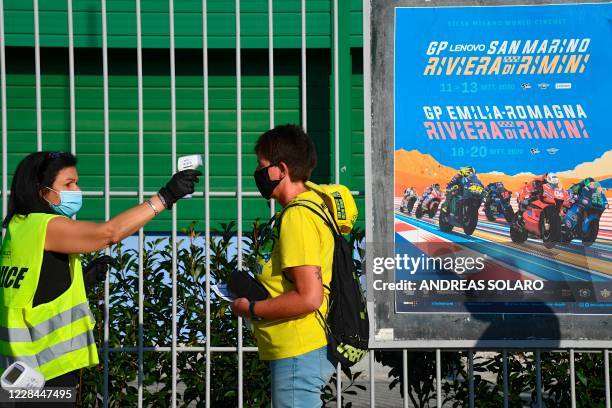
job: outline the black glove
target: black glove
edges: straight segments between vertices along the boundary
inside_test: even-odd
[[[158,193],[162,198],[167,209],[171,209],[174,203],[186,195],[194,193],[194,186],[198,181],[198,176],[202,175],[201,171],[190,169],[175,173],[165,187],[161,188]]]
[[[91,261],[88,265],[83,268],[84,281],[86,289],[88,290],[94,287],[97,283],[105,281],[107,271],[109,266],[113,263],[113,258],[107,255],[103,255]]]

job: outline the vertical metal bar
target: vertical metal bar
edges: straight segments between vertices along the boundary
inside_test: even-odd
[[[110,187],[109,154],[109,115],[108,86],[108,65],[107,32],[106,5],[106,0],[101,0],[102,16],[102,34],[103,72],[103,115],[104,149],[104,198],[105,220],[110,219]],[[104,299],[104,388],[103,403],[105,407],[108,407],[109,355],[109,323],[110,319],[109,298],[109,274],[108,272],[105,280]],[[109,254],[109,248],[105,251]]]
[[[269,128],[272,129],[275,124],[275,114],[274,110],[275,108],[274,85],[274,51],[273,8],[273,0],[268,0],[268,62],[269,84]],[[271,199],[269,203],[270,209],[270,217],[274,216],[275,212],[275,200]]]
[[[575,377],[575,351],[574,349],[570,349],[570,380],[571,402],[571,408],[576,408],[576,400]]]
[[[144,202],[144,136],[143,103],[142,38],[141,11],[141,4],[140,0],[136,0],[137,53],[137,81],[138,115],[138,202]],[[138,269],[138,373],[138,407],[141,408],[143,404],[144,362],[144,327],[144,286],[143,277],[144,247],[144,229],[140,228],[138,234],[138,254],[139,258]]]
[[[38,0],[33,0],[34,28],[35,58],[35,81],[36,103],[36,121],[37,129],[36,127],[37,139],[37,151],[42,151],[42,119],[41,96],[41,78],[40,55],[40,44],[39,21],[39,13]]]
[[[236,53],[235,57],[236,61],[236,98],[237,102],[236,109],[237,141],[236,139],[237,159],[237,256],[237,260],[238,268],[241,268],[243,260],[242,253],[242,225],[243,221],[242,206],[242,102],[241,93],[242,89],[241,80],[241,35],[240,12],[240,0],[235,0],[235,13],[236,35],[235,39]],[[237,346],[238,358],[238,408],[242,408],[243,404],[243,341],[242,318],[238,316],[238,342]]]
[[[339,108],[339,65],[338,61],[339,57],[338,42],[338,0],[333,0],[333,59],[334,105],[334,183],[340,183],[340,155],[339,157],[340,147],[339,139],[340,131]]]
[[[307,74],[306,35],[306,0],[301,0],[301,104],[302,108],[301,117],[302,128],[307,132]]]
[[[408,382],[408,352],[405,348],[402,351],[403,380],[402,382],[403,396],[403,408],[409,408]]]
[[[371,36],[370,31],[370,0],[362,0],[362,4],[363,16],[362,20],[363,28],[363,74],[364,130],[364,163],[365,167],[364,178],[366,203],[365,208],[365,218],[366,222],[365,231],[365,238],[366,245],[372,242],[373,236],[373,223],[370,221],[373,219],[372,198],[372,168],[371,107],[371,51],[370,40]],[[372,303],[372,291],[368,291],[367,295],[368,311]],[[374,337],[374,324],[370,323],[370,336]],[[371,400],[374,400],[374,393],[373,380],[371,380],[372,389],[371,392]],[[365,266],[366,277],[368,276],[367,272],[370,265],[366,261]],[[368,281],[368,285],[372,284]]]
[[[67,0],[68,26],[68,35],[69,45],[68,49],[69,59],[69,83],[70,105],[70,150],[73,155],[76,154],[76,141],[75,102],[75,84],[74,61],[74,44],[73,21],[73,17],[72,0]]]
[[[541,350],[537,349],[535,352],[536,372],[536,408],[542,408],[542,389],[541,366]]]
[[[269,85],[269,127],[273,129],[275,122],[275,114],[274,110],[275,106],[274,87],[274,34],[273,11],[273,0],[268,0],[268,63]]]
[[[605,394],[606,408],[611,408],[611,392],[610,388],[611,388],[610,380],[611,382],[610,375],[609,351],[609,350],[606,349],[603,356],[604,360],[604,376],[605,390]]]
[[[351,23],[351,0],[338,0],[338,15],[336,19],[337,31],[337,50],[336,54],[337,62],[337,76],[338,126],[336,145],[333,149],[337,152],[335,165],[339,170],[339,178],[338,182],[346,184],[351,182],[353,172],[350,164],[352,153],[352,120],[351,116],[353,91],[352,86],[352,74],[351,33],[350,27]]]
[[[441,371],[442,373],[441,366],[442,362],[441,355],[441,349],[436,349],[436,398],[437,408],[442,408],[442,382],[441,380],[442,376]]]
[[[171,404],[172,408],[176,408],[177,404],[177,303],[177,211],[177,206],[174,206],[172,212],[172,316],[172,341],[171,345],[172,373],[172,393]],[[170,68],[171,90],[171,129],[172,171],[173,175],[177,171],[176,144],[176,86],[175,63],[175,43],[174,20],[174,4],[173,0],[169,0],[169,23],[170,45]]]
[[[333,66],[334,78],[334,161],[336,170],[334,173],[334,183],[340,183],[340,173],[338,164],[340,159],[339,155],[338,140],[339,119],[338,110],[339,105],[338,100],[338,18],[338,0],[333,0],[333,7],[332,11],[334,20],[333,44],[334,54],[334,62]],[[338,364],[337,374],[338,380],[336,386],[336,390],[338,398],[338,407],[342,407],[342,384],[341,380],[342,376],[342,371],[340,368],[340,364]],[[307,109],[305,105],[303,109]]]
[[[235,40],[236,88],[236,114],[237,138],[236,142],[237,156],[237,198],[238,202],[237,209],[238,222],[237,235],[237,247],[238,251],[237,255],[238,265],[241,268],[243,259],[242,254],[242,224],[241,226],[242,218],[242,133],[242,99],[241,92],[242,88],[241,65],[241,41],[240,12],[240,0],[235,0],[235,5],[236,9],[235,13],[236,35]]]
[[[210,216],[210,198],[209,135],[209,94],[208,71],[208,42],[207,19],[207,0],[202,0],[203,48],[203,99],[204,121],[204,195],[205,217],[205,281],[206,300],[205,311],[206,315],[205,330],[206,337],[205,350],[206,365],[205,382],[206,387],[205,394],[205,407],[210,408],[211,364],[211,346],[210,341],[211,337],[210,314],[210,280],[211,274],[210,259],[211,255],[210,244],[211,235]]]
[[[468,352],[468,375],[469,397],[469,407],[474,408],[475,400],[474,377],[474,353],[471,349]]]
[[[6,78],[5,49],[5,39],[4,16],[4,5],[3,0],[0,0],[0,78],[1,82],[0,87],[1,100],[2,140],[2,217],[3,221],[7,214],[8,196],[8,190],[7,151],[8,147],[7,132],[7,117]],[[5,230],[1,228],[2,232],[2,237],[4,237]]]
[[[341,380],[342,372],[340,363],[338,363],[336,369],[337,380],[336,380],[337,406],[338,408],[342,408],[342,378]]]
[[[508,359],[507,350],[504,349],[502,352],[503,378],[503,404],[504,408],[508,408],[509,399],[508,398]]]
[[[370,408],[375,408],[375,361],[374,350],[369,351],[369,372],[370,394]]]
[[[371,36],[370,32],[371,28],[370,17],[370,0],[362,0],[363,20],[363,81],[364,123],[364,159],[365,165],[364,180],[366,201],[371,203],[372,180],[372,176],[371,127],[372,123],[371,114],[371,47],[370,40]],[[372,222],[366,222],[365,237],[365,243],[370,242],[372,235]],[[365,210],[365,220],[373,220],[372,205],[366,205]]]

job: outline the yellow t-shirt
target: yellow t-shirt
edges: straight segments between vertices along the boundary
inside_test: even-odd
[[[278,224],[271,231],[267,247],[267,253],[260,251],[259,266],[255,276],[266,287],[272,299],[296,288],[281,272],[287,268],[298,266],[309,265],[321,267],[323,284],[328,287],[331,279],[334,243],[330,229],[318,216],[305,207],[293,207],[286,210],[283,216],[279,235],[277,230]],[[318,313],[314,311],[308,314],[288,319],[272,320],[265,320],[254,322],[254,333],[258,343],[260,359],[265,360],[273,360],[297,356],[324,346],[327,342],[323,323]],[[320,205],[324,202],[314,191],[307,191],[298,195],[290,204],[302,200],[310,200]],[[319,310],[324,317],[327,312],[328,290],[324,288],[324,300]],[[315,208],[312,203],[304,203]],[[321,207],[315,210],[322,211]]]

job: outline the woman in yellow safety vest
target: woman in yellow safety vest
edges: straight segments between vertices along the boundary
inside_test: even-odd
[[[98,364],[98,355],[93,336],[94,321],[87,302],[82,268],[79,254],[101,250],[133,234],[162,211],[170,208],[179,198],[194,192],[200,171],[187,170],[176,173],[160,191],[141,204],[125,211],[103,223],[71,220],[81,207],[82,193],[78,185],[77,162],[73,154],[60,152],[37,152],[29,155],[20,162],[13,177],[7,213],[3,226],[6,230],[0,258],[0,374],[14,361],[19,361],[39,371],[45,378],[47,386],[76,387],[78,369]]]

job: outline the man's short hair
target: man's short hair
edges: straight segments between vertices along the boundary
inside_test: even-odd
[[[305,133],[301,127],[290,124],[281,125],[267,131],[260,136],[255,146],[255,151],[257,155],[270,161],[271,164],[285,163],[289,170],[289,176],[292,181],[307,181],[311,174],[317,163],[317,156],[315,146],[311,138]]]

